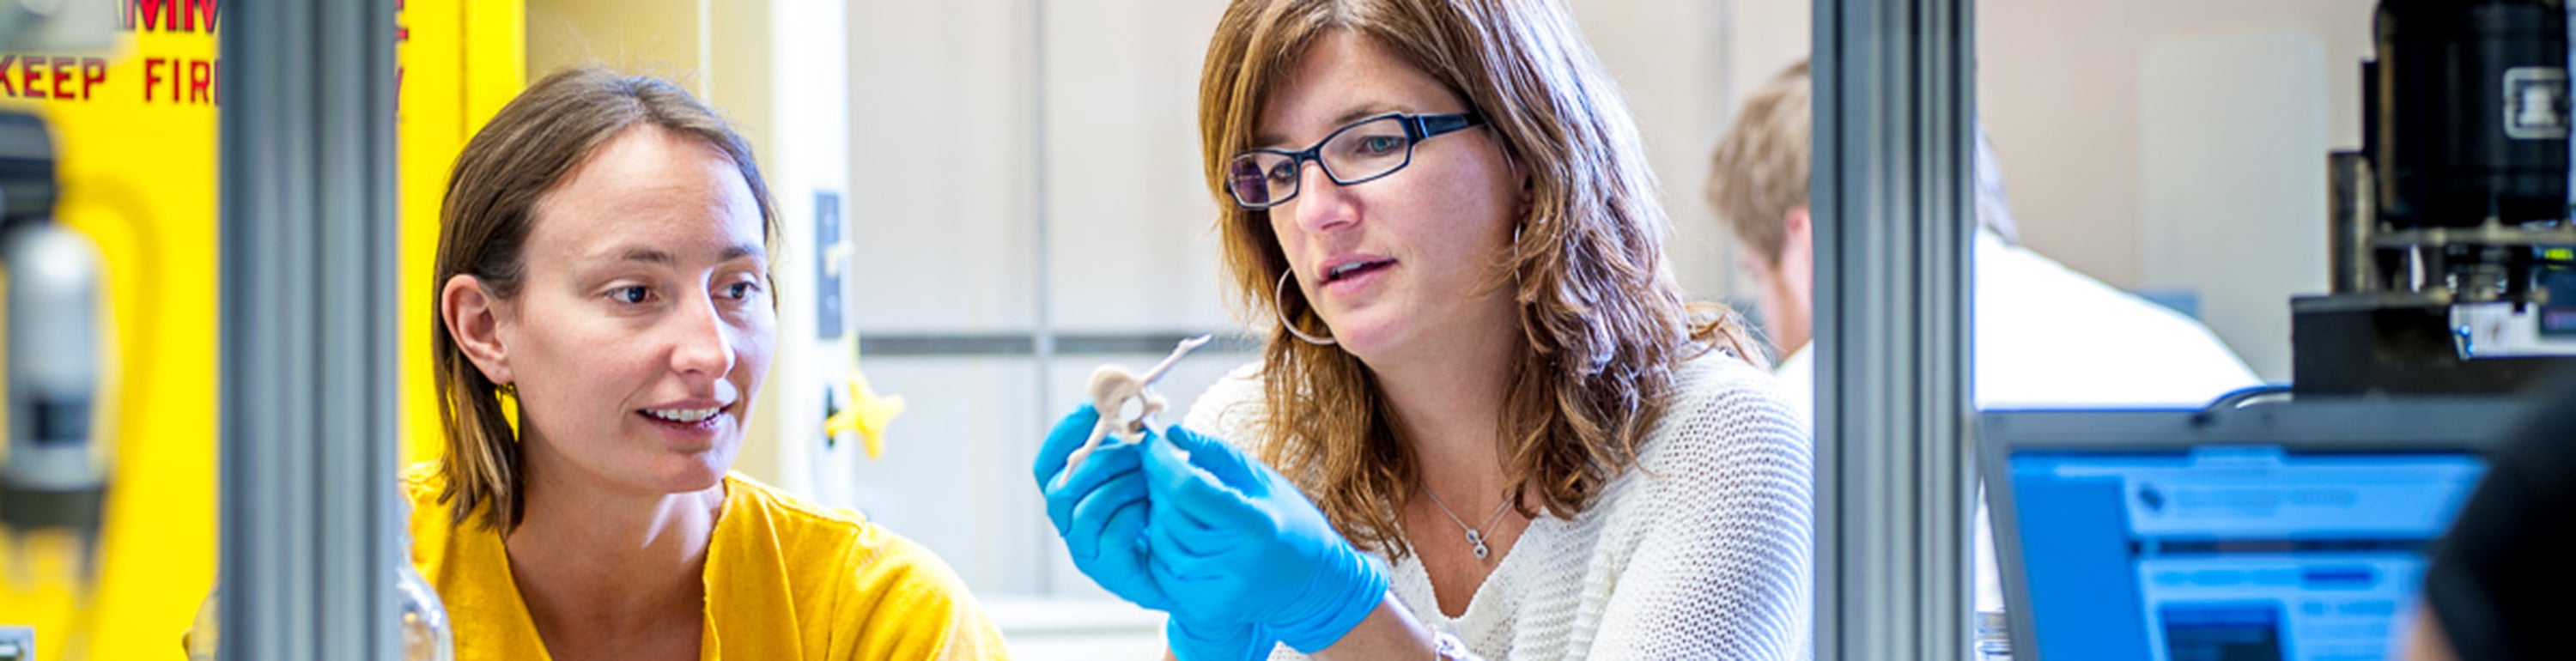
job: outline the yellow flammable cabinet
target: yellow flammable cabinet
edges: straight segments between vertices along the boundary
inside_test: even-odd
[[[51,125],[59,153],[60,221],[96,242],[103,262],[114,355],[104,369],[96,441],[113,449],[110,489],[92,584],[81,586],[72,541],[51,533],[17,540],[0,530],[0,627],[33,627],[36,659],[184,659],[181,638],[215,580],[217,540],[217,114],[222,102],[217,0],[111,0],[119,4],[117,45],[107,53],[0,53],[0,106],[35,111]],[[373,0],[397,4],[397,22],[385,35],[397,42],[401,218],[401,249],[399,305],[405,462],[435,456],[438,436],[427,351],[437,214],[448,168],[470,134],[524,86],[525,33],[523,0]]]

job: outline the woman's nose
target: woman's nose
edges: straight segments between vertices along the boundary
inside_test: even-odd
[[[672,368],[679,373],[700,373],[719,378],[729,372],[734,362],[733,331],[716,308],[716,303],[710,298],[683,305],[684,311],[673,322]]]
[[[1298,195],[1288,202],[1298,227],[1308,232],[1324,232],[1350,225],[1357,220],[1356,201],[1344,186],[1332,180],[1320,161],[1313,161],[1305,164],[1299,173],[1300,181]]]

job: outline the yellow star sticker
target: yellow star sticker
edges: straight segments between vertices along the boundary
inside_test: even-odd
[[[868,456],[873,459],[881,457],[884,431],[890,422],[904,410],[906,401],[899,395],[881,396],[873,392],[863,373],[853,370],[849,380],[849,406],[826,419],[826,434],[835,436],[844,431],[857,433],[863,441]]]

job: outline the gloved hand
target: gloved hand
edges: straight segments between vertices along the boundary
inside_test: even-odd
[[[1213,625],[1195,624],[1176,616],[1167,620],[1166,631],[1167,644],[1174,657],[1180,661],[1248,661],[1267,658],[1278,643],[1275,638],[1267,635],[1257,625],[1245,624]]]
[[[1309,654],[1337,642],[1386,599],[1389,583],[1384,573],[1331,527],[1324,515],[1284,476],[1230,446],[1175,425],[1147,440],[1143,469],[1149,479],[1149,568],[1155,580],[1172,599],[1172,617],[1196,623],[1246,622],[1296,649]]]
[[[1105,442],[1070,471],[1065,470],[1068,454],[1085,443],[1101,416],[1086,403],[1060,421],[1041,446],[1032,470],[1046,501],[1048,515],[1078,569],[1113,594],[1149,609],[1168,611],[1172,605],[1164,590],[1152,580],[1146,568],[1145,529],[1150,508],[1146,476],[1141,467],[1144,444],[1113,444]]]

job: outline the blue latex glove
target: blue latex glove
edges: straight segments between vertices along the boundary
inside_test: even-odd
[[[1069,472],[1065,470],[1068,455],[1087,440],[1100,415],[1086,403],[1060,421],[1044,441],[1032,470],[1046,501],[1048,515],[1078,569],[1113,594],[1149,609],[1169,611],[1172,602],[1147,572],[1143,530],[1148,522],[1147,478],[1141,467],[1145,444],[1119,444],[1107,439]]]
[[[1338,641],[1387,598],[1388,578],[1329,524],[1325,516],[1283,475],[1225,444],[1173,425],[1147,441],[1143,468],[1149,479],[1151,507],[1147,532],[1151,573],[1173,601],[1172,616],[1195,623],[1250,622],[1298,651],[1313,653]]]
[[[1248,661],[1267,658],[1278,643],[1275,638],[1264,634],[1258,626],[1249,624],[1211,625],[1193,624],[1177,616],[1167,620],[1166,637],[1172,655],[1180,661]]]

